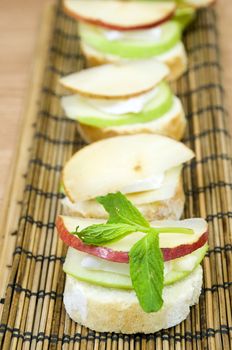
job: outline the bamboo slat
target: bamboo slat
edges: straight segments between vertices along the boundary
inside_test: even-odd
[[[64,309],[62,299],[65,277],[62,271],[62,265],[66,249],[55,233],[54,224],[56,215],[61,211],[59,187],[61,167],[77,149],[83,146],[83,142],[77,133],[74,122],[65,118],[59,103],[59,98],[62,92],[58,82],[59,77],[82,68],[85,63],[79,48],[76,23],[65,15],[58,4],[54,16],[51,11],[47,12],[43,28],[43,42],[47,42],[52,31],[48,55],[38,55],[37,78],[32,88],[33,92],[30,97],[30,107],[25,115],[25,123],[11,182],[1,226],[5,228],[1,238],[3,249],[0,262],[0,270],[4,278],[0,290],[2,312],[0,328],[0,348],[4,350],[15,349],[114,350],[189,349],[230,349],[232,328],[231,311],[231,286],[232,282],[231,257],[232,208],[231,141],[228,131],[228,117],[224,104],[223,90],[218,46],[217,19],[212,8],[200,12],[196,21],[188,30],[184,38],[189,58],[189,69],[173,87],[182,100],[188,120],[188,124],[184,142],[196,152],[196,158],[184,168],[184,185],[186,196],[186,206],[184,215],[188,217],[201,216],[208,220],[210,233],[209,238],[210,249],[203,263],[204,271],[204,283],[199,304],[192,308],[188,319],[175,327],[145,336],[140,334],[134,335],[98,333],[76,324],[70,320]],[[11,265],[8,284],[5,283],[8,273],[5,267],[6,263]],[[31,147],[30,153],[26,153],[23,143]],[[36,121],[33,132],[29,126]],[[13,227],[17,234],[10,236]],[[37,88],[42,80],[42,90]],[[26,178],[21,177],[26,168]],[[35,100],[40,101],[37,108]],[[43,75],[40,71],[45,66]],[[41,43],[43,49],[47,46]]]

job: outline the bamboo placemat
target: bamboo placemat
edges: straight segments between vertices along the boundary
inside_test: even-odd
[[[44,73],[39,75],[32,90],[31,101],[27,110],[21,143],[30,141],[31,147],[30,153],[19,151],[2,221],[1,243],[2,247],[0,264],[2,279],[0,302],[1,323],[0,328],[0,348],[4,350],[13,349],[47,349],[47,348],[88,350],[171,349],[230,349],[232,328],[231,313],[231,286],[232,282],[231,257],[232,207],[231,142],[228,130],[228,117],[224,106],[217,33],[217,20],[213,8],[200,12],[196,21],[184,36],[189,58],[189,70],[173,87],[182,100],[186,111],[188,122],[185,143],[196,152],[196,158],[184,170],[184,182],[186,197],[185,217],[204,216],[209,223],[209,251],[204,261],[204,283],[199,304],[191,309],[190,316],[178,326],[150,335],[128,335],[93,332],[71,321],[65,312],[62,300],[65,277],[62,271],[62,265],[66,249],[58,238],[54,228],[55,217],[61,211],[59,187],[60,181],[60,172],[64,163],[83,143],[76,131],[75,122],[66,119],[59,103],[61,91],[58,82],[59,77],[82,68],[85,62],[79,49],[75,22],[63,14],[58,5],[53,16],[47,13],[42,36],[43,43],[49,39],[49,28],[53,31],[47,57],[39,51],[36,68],[37,74],[45,64]],[[36,106],[38,87],[42,79],[42,89],[39,94],[39,107]],[[8,284],[4,286],[10,261],[12,260]],[[23,170],[28,157],[27,172],[22,181]],[[30,124],[35,121],[33,138]]]

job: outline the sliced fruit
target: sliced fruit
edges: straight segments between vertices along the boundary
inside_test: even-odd
[[[194,8],[198,8],[207,7],[215,3],[217,1],[215,0],[182,0],[183,3],[193,6]]]
[[[117,64],[109,64],[86,69],[76,73],[67,76],[60,79],[60,82],[63,86],[71,91],[76,92],[82,95],[97,98],[112,99],[127,98],[133,96],[137,96],[146,92],[154,88],[159,83],[169,74],[169,70],[166,65],[153,59],[142,60]]]
[[[103,53],[115,55],[125,58],[142,59],[156,56],[166,52],[175,46],[181,39],[181,32],[179,24],[174,21],[170,21],[158,27],[141,32],[142,31],[119,33],[118,39],[114,40],[109,40],[107,32],[102,30],[97,27],[91,26],[84,24],[79,24],[79,32],[82,39],[85,43]]]
[[[110,29],[121,30],[130,30],[142,28],[148,28],[153,27],[171,18],[175,10],[176,6],[175,2],[155,2],[143,1],[128,2],[117,0],[110,0],[106,1],[98,0],[64,0],[64,8],[66,13],[78,20]]]
[[[80,230],[94,223],[105,222],[102,220],[95,220],[64,216],[58,216],[56,223],[57,230],[60,237],[67,245],[76,249],[101,258],[104,259],[122,263],[128,262],[128,253],[130,248],[146,234],[138,232],[131,234],[116,242],[107,244],[103,247],[98,247],[84,244],[79,238],[70,232],[75,232],[77,226]],[[194,230],[194,234],[192,235],[179,234],[175,233],[163,234],[165,233],[160,234],[160,246],[162,250],[164,258],[164,261],[172,260],[189,254],[201,247],[207,242],[208,235],[207,230],[207,224],[205,220],[201,219],[187,219],[189,220],[175,221],[158,221],[150,223],[154,227],[179,227],[190,228]]]
[[[138,134],[129,136],[119,136],[99,141],[85,147],[72,156],[72,157],[66,164],[63,171],[63,182],[66,194],[73,203],[87,200],[95,198],[100,195],[104,195],[113,192],[120,191],[127,186],[134,184],[138,184],[142,180],[146,180],[158,175],[162,174],[166,171],[183,163],[193,158],[194,153],[182,143],[163,136],[151,134]]]
[[[79,280],[85,281],[94,284],[112,288],[132,289],[132,285],[129,270],[129,264],[108,261],[97,258],[92,258],[87,254],[83,253],[72,248],[69,248],[67,254],[65,262],[63,267],[65,272],[70,275]],[[168,285],[176,282],[184,278],[192,272],[201,262],[207,250],[207,243],[204,246],[196,250],[190,254],[181,258],[173,260],[165,264],[165,268],[166,272],[164,278],[164,285]]]
[[[157,92],[155,96],[148,102],[146,104],[141,112],[135,113],[129,113],[120,115],[110,114],[102,111],[98,109],[91,105],[87,99],[83,97],[78,95],[66,96],[62,97],[61,103],[66,115],[70,118],[77,120],[83,124],[99,127],[116,126],[141,123],[145,123],[157,119],[161,117],[170,110],[173,104],[173,95],[169,87],[166,83],[162,83],[156,88]],[[101,105],[99,101],[99,109]]]
[[[165,200],[172,198],[175,194],[181,181],[181,172],[182,166],[178,166],[169,170],[165,173],[164,180],[162,184],[159,188],[154,188],[142,192],[138,190],[138,186],[134,185],[134,193],[127,194],[127,198],[136,206],[144,205],[144,204],[157,202]],[[104,213],[104,209],[95,199],[87,201],[82,201],[73,203],[66,197],[62,200],[62,204],[73,212],[81,213],[80,214],[81,217],[93,217],[89,213]],[[144,181],[145,182],[138,184],[140,189],[142,184],[144,187],[148,184]]]
[[[182,30],[182,31],[195,19],[196,15],[196,11],[193,7],[189,6],[181,5],[183,6],[177,7],[175,14],[175,15],[173,18],[174,21],[178,21],[177,22],[180,26]]]
[[[134,189],[133,193],[131,193],[127,194],[127,198],[135,205],[143,205],[143,204],[166,200],[173,197],[177,190],[179,182],[180,184],[182,166],[178,166],[169,170],[165,173],[164,179],[160,187],[155,189],[155,188],[146,191],[142,191],[138,192],[136,187],[134,185]]]

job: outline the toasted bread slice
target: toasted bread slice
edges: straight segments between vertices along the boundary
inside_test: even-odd
[[[160,118],[150,122],[144,123],[132,124],[123,126],[111,127],[100,128],[94,127],[79,123],[77,125],[78,130],[85,141],[89,143],[97,141],[101,139],[122,135],[129,135],[143,133],[158,134],[162,135],[167,136],[174,139],[179,140],[183,137],[185,130],[186,124],[186,120],[182,105],[179,99],[175,97],[174,105],[172,109],[167,113]]]
[[[163,293],[164,304],[158,312],[150,313],[145,313],[140,306],[134,291],[130,291],[103,287],[94,285],[80,281],[68,275],[66,279],[66,283],[64,295],[64,303],[67,312],[72,319],[77,322],[96,331],[103,332],[120,332],[128,334],[139,333],[151,333],[177,325],[187,317],[191,306],[197,303],[200,295],[202,283],[202,267],[198,266],[189,276],[182,280],[164,288]]]
[[[187,69],[187,55],[183,44],[180,42],[164,54],[159,55],[154,58],[168,65],[170,72],[168,76],[168,80],[171,81],[178,79]],[[124,59],[122,59],[118,56],[116,56],[109,54],[105,54],[97,50],[86,44],[82,40],[81,45],[82,51],[87,61],[88,66],[96,66],[108,63],[124,61]]]

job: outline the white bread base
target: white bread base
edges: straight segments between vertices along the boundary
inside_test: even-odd
[[[183,189],[182,180],[180,179],[176,189],[175,195],[165,200],[137,205],[137,207],[142,214],[146,219],[150,221],[157,220],[177,220],[181,217],[184,207],[185,198]],[[73,216],[77,216],[89,218],[103,219],[107,219],[107,214],[103,207],[98,203],[96,201],[92,201],[91,205],[87,203],[88,204],[79,205],[77,211],[77,208],[73,209],[67,205],[65,200],[62,201],[63,213],[64,215]]]
[[[141,309],[134,291],[112,289],[93,285],[79,281],[70,276],[66,275],[66,284],[64,294],[64,302],[66,310],[69,315],[74,321],[99,332],[111,332],[131,334],[132,333],[151,333],[177,325],[187,317],[190,311],[190,307],[198,302],[201,290],[202,282],[202,267],[198,266],[188,277],[174,284],[164,288],[163,293],[164,305],[157,313],[146,313]]]
[[[168,80],[172,81],[177,79],[186,71],[187,67],[187,55],[183,43],[179,42],[175,47],[171,49],[167,52],[163,54],[155,56],[156,59],[164,63],[169,67],[170,71],[168,78]],[[83,53],[86,58],[88,67],[100,65],[107,63],[111,63],[116,62],[125,61],[128,59],[123,59],[118,56],[113,55],[109,54],[105,54],[95,49],[83,42],[83,39],[81,42],[81,48]]]
[[[160,118],[146,123],[140,123],[120,126],[100,128],[95,127],[79,123],[77,124],[78,130],[84,140],[88,143],[97,141],[101,139],[122,135],[129,135],[141,133],[151,133],[163,135],[174,139],[179,140],[183,137],[185,130],[186,124],[186,120],[182,105],[179,98],[175,97],[173,106],[169,112],[168,112]]]

